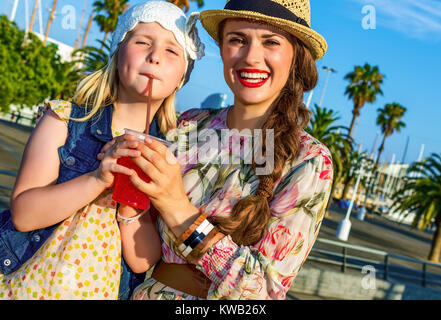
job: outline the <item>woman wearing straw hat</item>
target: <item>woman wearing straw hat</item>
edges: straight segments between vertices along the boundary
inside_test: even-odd
[[[229,0],[223,10],[208,10],[201,13],[201,24],[219,44],[226,81],[235,96],[234,105],[220,110],[195,109],[184,112],[179,121],[180,134],[190,136],[197,131],[197,148],[188,147],[176,157],[180,163],[171,161],[173,157],[161,143],[149,141],[139,147],[142,155],[134,160],[153,180],[147,184],[135,176],[130,177],[134,184],[148,195],[159,213],[158,228],[162,242],[162,260],[155,268],[151,277],[136,289],[131,299],[285,299],[287,292],[309,253],[318,233],[329,196],[332,179],[332,165],[329,150],[303,130],[309,120],[309,112],[302,103],[304,92],[314,89],[318,76],[315,61],[326,53],[326,41],[310,27],[310,5],[308,0]],[[250,142],[259,140],[256,129],[262,129],[264,139],[262,149],[267,163],[272,161],[271,170],[260,170],[263,166],[256,155],[250,164],[242,156]],[[139,256],[128,262],[133,270],[141,271],[143,257]],[[142,223],[132,226],[133,238],[142,231]],[[131,250],[142,252],[143,243],[136,243]],[[225,131],[229,134],[227,147],[223,140]],[[230,147],[231,141],[236,142],[236,148]]]

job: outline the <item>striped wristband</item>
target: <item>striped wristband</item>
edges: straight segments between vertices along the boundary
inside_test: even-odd
[[[206,218],[196,229],[196,230],[191,233],[179,246],[178,248],[182,253],[183,257],[187,257],[190,253],[211,231],[214,227]]]

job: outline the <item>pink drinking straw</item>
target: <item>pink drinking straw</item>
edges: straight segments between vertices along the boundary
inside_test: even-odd
[[[146,127],[144,133],[148,135],[149,134],[150,118],[151,101],[152,95],[152,89],[153,79],[149,79],[147,86],[147,91],[148,95],[147,102],[147,108],[146,123]]]

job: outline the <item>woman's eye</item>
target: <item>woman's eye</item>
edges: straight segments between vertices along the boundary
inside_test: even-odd
[[[167,49],[167,51],[175,55],[179,55],[178,54],[175,50],[171,49]]]
[[[279,45],[279,43],[277,41],[273,40],[267,40],[265,43],[266,45],[273,46]]]
[[[236,44],[243,44],[246,42],[242,39],[238,38],[231,38],[229,41],[229,43]]]

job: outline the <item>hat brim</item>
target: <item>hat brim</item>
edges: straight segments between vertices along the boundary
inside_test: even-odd
[[[251,11],[241,11],[222,9],[216,9],[212,10],[205,10],[200,13],[200,19],[202,24],[205,29],[215,41],[219,42],[218,31],[218,26],[221,21],[230,18],[239,18],[252,19],[266,22],[279,28],[299,38],[310,50],[313,57],[316,61],[323,57],[327,50],[327,44],[324,38],[320,34],[313,30],[300,24],[283,19],[274,17]]]

